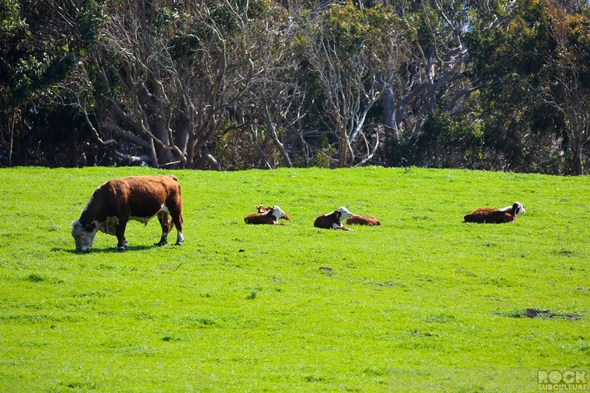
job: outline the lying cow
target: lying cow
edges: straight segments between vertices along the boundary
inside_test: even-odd
[[[350,217],[346,220],[347,225],[348,224],[362,225],[373,226],[378,226],[382,224],[374,217],[370,216],[364,216],[354,215]]]
[[[156,245],[163,245],[167,243],[168,235],[174,225],[178,231],[176,244],[181,245],[184,240],[182,232],[182,207],[181,188],[177,178],[171,175],[167,176],[140,176],[111,180],[99,186],[94,192],[79,219],[72,223],[72,235],[75,241],[77,251],[87,251],[91,248],[95,235],[99,230],[107,234],[114,235],[118,238],[117,250],[124,250],[127,244],[124,236],[126,227],[129,220],[139,221],[147,225],[149,220],[157,216],[162,228],[162,234],[160,240]],[[172,216],[172,223],[168,216]]]
[[[339,209],[334,211],[334,212],[318,216],[315,220],[314,227],[329,229],[341,229],[347,231],[351,230],[350,229],[342,225],[341,220],[348,218],[354,215],[344,207],[340,207]]]
[[[515,202],[513,205],[502,209],[484,208],[479,208],[471,212],[464,216],[465,222],[482,223],[505,223],[514,221],[518,215],[524,214],[526,211],[521,203]]]
[[[275,206],[270,208],[264,208],[265,210],[264,212],[254,213],[249,215],[244,218],[244,221],[248,224],[279,224],[277,219],[284,217],[285,215],[284,211],[278,206]]]
[[[264,213],[270,210],[273,207],[264,207],[264,205],[259,205],[255,208],[257,208],[258,213]],[[285,213],[283,216],[279,217],[280,219],[284,219],[290,221],[292,221],[291,220],[290,216]]]

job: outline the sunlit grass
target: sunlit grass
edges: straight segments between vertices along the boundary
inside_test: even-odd
[[[89,254],[76,254],[69,229],[98,185],[113,177],[162,172],[145,168],[103,168],[63,169],[19,168],[0,170],[0,346],[0,392],[271,391],[537,391],[537,369],[589,369],[590,257],[587,226],[590,216],[590,182],[587,177],[572,178],[472,171],[368,168],[346,170],[290,169],[223,173],[175,170],[182,185],[186,240],[184,246],[153,247],[161,232],[155,219],[145,227],[135,221],[127,226],[128,251],[116,252],[116,238],[99,233]],[[344,205],[354,213],[377,216],[382,227],[354,227],[351,232],[314,229],[313,218]],[[513,223],[500,225],[464,224],[463,214],[479,206],[505,207],[519,200],[528,211]],[[258,204],[279,205],[294,219],[283,226],[248,226],[242,221]],[[539,310],[534,319],[527,316],[527,310]]]

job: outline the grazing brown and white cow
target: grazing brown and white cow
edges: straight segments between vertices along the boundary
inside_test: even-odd
[[[382,224],[374,217],[370,216],[364,216],[354,215],[350,217],[346,220],[347,225],[348,224],[374,226],[378,226]]]
[[[264,205],[260,205],[256,206],[258,213],[264,213],[270,210],[273,207],[264,207]],[[286,220],[291,221],[291,219],[289,215],[285,213],[283,216],[279,217],[279,219],[283,219]]]
[[[284,212],[279,206],[275,206],[270,208],[264,208],[265,210],[263,212],[255,213],[249,215],[244,218],[244,221],[248,224],[279,224],[278,219],[285,216]]]
[[[512,205],[503,209],[483,208],[479,208],[471,212],[464,216],[465,222],[480,223],[505,223],[514,221],[518,215],[524,214],[526,211],[521,203],[516,202]]]
[[[341,220],[348,218],[354,215],[344,207],[340,207],[339,209],[334,211],[334,212],[318,216],[315,220],[314,227],[329,229],[341,229],[347,231],[351,230],[350,229],[342,225]]]
[[[72,235],[75,241],[77,251],[87,251],[91,248],[95,235],[99,230],[107,234],[114,235],[118,238],[117,250],[124,250],[127,244],[124,234],[126,226],[129,220],[141,221],[146,226],[149,220],[157,216],[162,228],[162,234],[160,240],[156,245],[163,245],[167,243],[168,235],[174,225],[178,231],[176,245],[181,245],[184,240],[182,232],[182,207],[181,188],[177,178],[171,174],[166,176],[135,176],[111,180],[99,186],[94,192],[79,219],[72,223]],[[172,223],[168,216],[172,216]]]

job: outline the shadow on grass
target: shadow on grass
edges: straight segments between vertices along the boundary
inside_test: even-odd
[[[115,247],[92,248],[87,252],[81,252],[76,250],[72,248],[66,248],[56,247],[52,248],[52,252],[63,252],[73,254],[81,255],[97,253],[119,253],[123,254],[127,252],[142,251],[151,249],[156,248],[164,247],[165,246],[153,245],[137,245],[135,246],[127,246],[125,250],[119,250]]]

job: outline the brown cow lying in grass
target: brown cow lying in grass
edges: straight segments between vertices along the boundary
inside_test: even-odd
[[[248,224],[279,224],[278,219],[285,216],[285,212],[278,206],[275,206],[268,209],[261,213],[254,213],[249,215],[244,218],[244,221]]]
[[[515,221],[517,216],[525,213],[526,211],[521,203],[516,202],[512,205],[503,209],[483,208],[479,208],[471,212],[464,216],[465,222],[482,223],[503,223]]]
[[[354,215],[344,207],[340,207],[339,209],[327,214],[320,215],[315,219],[314,226],[319,228],[332,229],[341,229],[347,231],[351,230],[350,229],[342,225],[341,220],[348,218]]]
[[[354,216],[347,218],[346,223],[351,225],[353,224],[357,225],[378,226],[382,224],[374,217],[370,216],[366,216],[352,215]]]

